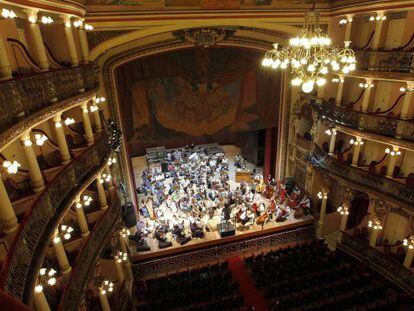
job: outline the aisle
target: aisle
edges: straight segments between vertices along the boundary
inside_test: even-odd
[[[251,310],[252,307],[256,311],[266,311],[268,310],[266,302],[261,292],[256,288],[247,268],[244,264],[242,260],[238,255],[229,259],[229,268],[232,272],[234,279],[238,282],[240,291],[244,298],[244,305],[249,308],[246,310]]]

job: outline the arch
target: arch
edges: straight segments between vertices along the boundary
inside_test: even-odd
[[[361,192],[357,192],[354,197],[354,198],[351,202],[350,207],[349,216],[347,224],[347,230],[357,227],[365,217],[367,214],[370,201],[369,200],[369,196],[365,193]]]
[[[224,20],[197,20],[191,21],[191,27],[189,27],[188,21],[177,21],[173,24],[132,31],[107,40],[99,44],[90,51],[89,58],[90,62],[94,60],[100,55],[112,48],[137,40],[150,37],[156,35],[168,33],[184,29],[206,27],[218,27],[222,26],[235,27],[247,27],[280,32],[281,35],[289,35],[297,34],[300,28],[293,26],[277,23],[272,23],[256,21],[245,19],[228,20],[222,19]]]

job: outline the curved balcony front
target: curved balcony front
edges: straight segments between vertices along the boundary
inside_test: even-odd
[[[386,117],[373,114],[360,112],[348,109],[325,102],[327,101],[322,101],[318,100],[312,100],[311,105],[316,112],[319,119],[331,127],[342,126],[383,136],[395,138],[410,142],[414,142],[414,122],[405,120]]]
[[[384,72],[390,72],[409,73],[414,71],[414,58],[413,60],[414,53],[410,51],[403,51],[381,50],[360,50],[356,52],[357,66],[359,70],[375,71]]]
[[[90,274],[106,243],[107,242],[120,219],[122,209],[115,190],[112,194],[111,202],[109,207],[94,228],[85,244],[78,255],[69,280],[64,289],[63,295],[59,306],[59,310],[77,310],[82,298],[87,283],[91,276]]]
[[[0,279],[0,287],[26,304],[30,304],[37,275],[43,261],[44,255],[56,226],[61,220],[74,201],[77,194],[90,184],[99,172],[106,164],[111,152],[115,146],[111,140],[110,134],[105,133],[98,139],[96,143],[62,169],[39,196],[31,208],[26,214],[14,239],[10,250],[3,264]]]
[[[373,190],[379,193],[381,193],[393,198],[396,200],[405,202],[409,206],[414,207],[414,188],[411,188],[405,185],[379,175],[377,175],[355,167],[347,165],[338,161],[324,152],[324,151],[315,145],[313,152],[309,154],[309,160],[313,166],[333,174],[350,182]]]

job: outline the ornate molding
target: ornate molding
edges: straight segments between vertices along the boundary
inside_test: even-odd
[[[135,30],[107,30],[103,31],[91,31],[87,32],[87,37],[90,50],[91,50],[103,42],[127,33],[134,31]]]
[[[207,47],[215,46],[219,43],[233,36],[237,29],[235,28],[227,28],[212,27],[208,28],[198,28],[186,29],[173,32],[173,36],[182,41],[183,42],[188,42],[194,44],[194,46],[198,46]]]

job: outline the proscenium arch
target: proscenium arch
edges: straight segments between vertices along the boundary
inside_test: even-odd
[[[164,26],[157,26],[145,29],[133,30],[121,35],[103,42],[92,49],[89,55],[89,60],[93,61],[102,54],[110,49],[127,43],[133,41],[152,36],[190,28],[215,27],[250,27],[259,29],[275,31],[289,35],[294,35],[299,32],[300,28],[294,26],[278,23],[261,22],[256,20],[238,19],[227,20],[225,19],[215,19],[213,20],[194,20],[189,23],[189,21],[178,21],[173,24]]]
[[[112,115],[122,130],[125,131],[119,104],[115,72],[118,67],[126,63],[145,57],[184,49],[193,48],[194,44],[187,42],[180,42],[176,40],[172,40],[161,44],[152,44],[143,46],[120,53],[108,58],[104,63],[102,67],[102,75],[105,92],[110,104],[108,108],[110,109]],[[132,164],[129,155],[127,143],[123,142],[121,145],[122,152],[120,153],[121,157],[121,168],[125,177],[125,181],[133,203],[134,207],[138,205],[135,188],[135,181],[132,172]],[[236,37],[219,43],[218,42],[217,47],[234,47],[244,49],[248,49],[262,52],[264,54],[268,47],[265,47],[262,42],[255,44],[254,42],[238,41]],[[283,105],[282,98],[280,105]]]

